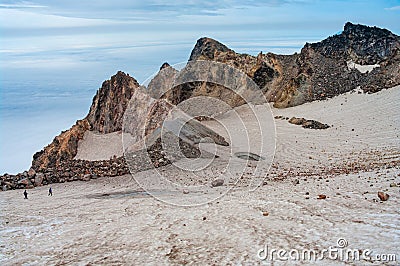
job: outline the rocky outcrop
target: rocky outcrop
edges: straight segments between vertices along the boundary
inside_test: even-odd
[[[162,166],[169,164],[184,157],[189,158],[197,158],[207,153],[201,152],[198,147],[199,143],[208,139],[216,144],[225,146],[229,145],[223,137],[203,125],[195,119],[188,119],[184,112],[172,111],[173,106],[164,99],[154,99],[141,90],[137,90],[127,108],[124,118],[124,127],[123,129],[124,139],[134,140],[129,143],[125,143],[125,148],[124,153],[127,160],[127,165],[132,173]],[[206,156],[213,156],[210,153]]]
[[[43,172],[50,168],[58,168],[62,163],[73,160],[77,153],[78,145],[79,140],[83,139],[84,133],[88,130],[93,130],[102,133],[108,133],[122,130],[123,115],[127,105],[133,94],[139,85],[136,80],[123,72],[119,71],[116,75],[112,76],[110,80],[105,81],[102,86],[97,92],[94,98],[88,115],[84,119],[78,120],[74,126],[70,129],[63,132],[58,136],[54,138],[53,142],[40,151],[34,154],[32,164],[32,168],[38,172]]]
[[[122,130],[123,115],[130,99],[139,85],[135,79],[122,72],[118,72],[116,75],[112,76],[110,80],[105,81],[94,97],[89,113],[84,119],[78,120],[74,126],[55,137],[53,141],[42,150],[34,154],[31,171],[36,172],[28,179],[23,175],[8,175],[1,183],[7,182],[5,189],[16,188],[29,187],[28,180],[31,184],[36,186],[48,183],[71,179],[82,180],[85,174],[87,179],[89,173],[93,173],[97,176],[108,175],[115,175],[113,168],[105,162],[99,161],[99,163],[79,160],[74,160],[78,150],[78,143],[83,137],[86,131],[91,130],[97,131],[101,133],[108,133]],[[127,173],[127,169],[121,159],[117,159],[118,169],[117,173]],[[98,164],[102,165],[99,170],[95,170]],[[26,180],[21,183],[22,179]],[[16,184],[13,180],[16,180]]]
[[[166,100],[173,105],[178,105],[191,98],[205,96],[202,98],[216,99],[228,106],[235,107],[242,105],[247,102],[257,103],[261,104],[262,99],[262,94],[257,86],[244,72],[239,70],[231,64],[224,64],[211,60],[198,60],[196,61],[189,61],[183,69],[178,71],[170,67],[162,69],[149,84],[148,90],[153,97],[160,97]],[[257,63],[257,60],[254,61],[250,56],[240,56],[244,62],[248,59]],[[259,71],[257,78],[274,74],[270,71],[265,75]],[[260,69],[267,69],[264,63],[260,62]],[[219,50],[215,52],[215,58],[221,55]],[[236,54],[231,49],[228,53]],[[199,54],[199,58],[204,57]],[[155,90],[159,94],[154,94]],[[219,112],[214,112],[215,116]],[[218,103],[215,100],[213,104]],[[257,71],[254,69],[249,71]],[[218,43],[214,40],[213,43]]]
[[[351,90],[358,86],[366,92],[376,92],[382,89],[393,87],[400,84],[400,37],[387,30],[363,25],[357,25],[347,22],[341,34],[335,35],[315,44],[306,44],[302,51],[302,53],[311,55],[311,64],[314,74],[309,78],[316,94],[309,100],[321,99],[334,96]],[[349,61],[362,65],[372,65],[377,64],[380,66],[367,73],[362,73],[355,69],[348,69],[346,65]]]
[[[229,48],[217,41],[210,38],[204,37],[198,40],[194,48],[191,53],[189,60],[189,61],[198,60],[213,60],[217,55],[219,53],[233,52],[233,51],[229,49]]]
[[[382,89],[393,87],[400,84],[400,37],[385,29],[352,24],[347,22],[342,33],[330,37],[318,43],[306,44],[299,54],[290,55],[260,54],[256,57],[245,54],[239,54],[216,41],[205,38],[199,39],[191,54],[190,60],[211,60],[228,64],[245,72],[262,90],[268,101],[273,102],[275,107],[282,108],[298,105],[307,102],[329,98],[350,91],[359,87],[366,92],[376,92]],[[366,73],[362,73],[356,69],[349,69],[347,65],[349,61],[362,65],[379,64],[375,69]]]
[[[8,175],[1,176],[3,190],[19,188],[29,188],[51,183],[79,180],[87,180],[101,176],[115,176],[129,173],[128,165],[123,157],[100,161],[91,161],[74,159],[77,153],[79,140],[83,139],[85,132],[89,130],[104,134],[123,130],[124,134],[130,134],[130,141],[138,146],[149,139],[155,141],[137,152],[149,154],[146,158],[150,158],[150,163],[143,167],[143,161],[136,159],[136,165],[141,166],[135,170],[143,170],[153,167],[158,167],[170,163],[171,158],[164,158],[159,129],[173,107],[173,105],[164,99],[153,99],[148,92],[141,88],[135,80],[122,72],[119,72],[109,80],[104,82],[94,98],[89,113],[86,118],[77,121],[75,125],[70,129],[63,132],[41,151],[36,153],[33,158],[32,167],[28,174]],[[195,143],[196,137],[200,138],[209,137],[218,143],[227,144],[224,139],[214,132],[208,131],[199,122],[191,122],[190,127],[183,125],[183,134],[174,132],[179,141],[177,154],[181,153],[188,157],[199,156],[200,152]],[[158,84],[155,78],[153,85],[155,91],[168,82],[162,78]],[[172,78],[176,71],[164,64],[161,70],[170,71]],[[148,139],[143,139],[146,135]],[[131,147],[126,142],[127,147]]]
[[[309,46],[322,55],[329,58],[333,58],[339,60],[351,60],[358,64],[365,65],[379,64],[380,62],[388,60],[399,55],[400,46],[399,37],[388,30],[375,27],[371,27],[363,25],[357,25],[347,22],[344,27],[344,29],[340,34],[334,35],[320,42],[312,44],[306,44],[306,47]]]
[[[318,121],[314,120],[309,120],[304,118],[300,118],[292,117],[288,122],[295,125],[300,125],[304,128],[313,129],[326,129],[330,127],[328,124],[324,124]]]
[[[174,134],[168,133],[163,135],[163,140],[160,135],[149,135],[150,140],[143,149],[139,149],[134,151],[130,151],[126,152],[125,156],[127,160],[127,165],[131,173],[134,173],[167,165],[184,157],[187,158],[195,158],[206,157],[210,158],[214,155],[203,152],[201,152],[197,145],[189,142]]]
[[[75,180],[85,180],[99,176],[112,176],[128,173],[128,165],[122,157],[104,161],[93,161],[73,160],[77,153],[78,144],[88,130],[105,134],[118,131],[131,134],[131,141],[140,144],[147,143],[144,149],[135,150],[150,154],[150,163],[156,167],[170,163],[171,159],[163,155],[159,129],[171,110],[177,105],[197,96],[205,96],[222,101],[231,107],[238,106],[264,95],[268,102],[273,102],[275,107],[282,108],[298,105],[310,101],[325,99],[350,91],[359,87],[366,92],[371,93],[400,84],[400,37],[385,29],[352,24],[347,22],[343,31],[320,42],[305,45],[300,52],[292,55],[260,54],[256,56],[237,53],[223,44],[207,37],[199,39],[191,53],[187,67],[181,73],[165,62],[147,88],[141,88],[136,80],[123,72],[119,72],[103,83],[94,97],[88,115],[68,130],[63,132],[41,151],[34,154],[31,169],[21,174],[0,176],[2,189],[26,188],[54,182],[61,182]],[[199,156],[200,152],[196,146],[198,139],[211,139],[218,144],[225,145],[223,137],[191,123],[183,124],[183,135],[172,132],[172,136],[183,148],[179,151],[186,156]],[[246,100],[231,88],[232,76],[238,76],[238,73],[231,74],[238,69],[246,77],[239,88],[252,88],[244,95],[254,95]],[[200,60],[223,63],[232,67],[231,69],[207,71],[194,64]],[[292,118],[289,122],[308,128],[322,129],[330,126],[317,121],[300,118]],[[208,101],[214,105],[207,108],[210,114],[225,109],[213,106],[219,101]],[[375,65],[367,71],[360,71],[355,67],[348,67],[354,65]],[[193,113],[200,121],[213,116]],[[196,73],[206,74],[197,80]],[[124,121],[127,115],[131,121]],[[130,160],[129,164],[136,163]]]
[[[85,132],[89,130],[90,126],[87,120],[83,119],[84,120],[78,120],[74,126],[70,129],[61,133],[59,136],[55,137],[52,143],[47,146],[42,150],[34,154],[32,163],[32,167],[36,172],[40,172],[45,171],[49,168],[57,167],[64,161],[72,160],[76,156],[78,147],[78,141],[83,138]]]
[[[138,82],[127,74],[120,71],[109,80],[103,82],[102,87],[99,89],[94,97],[89,113],[86,118],[90,125],[90,130],[97,131],[104,134],[122,130],[123,116],[125,110],[134,92],[139,86]]]

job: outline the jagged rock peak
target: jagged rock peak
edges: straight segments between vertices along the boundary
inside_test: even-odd
[[[167,62],[165,62],[161,65],[160,70],[161,70],[165,68],[170,67],[170,64]]]
[[[310,44],[306,44],[305,48],[312,48],[327,57],[345,60],[352,60],[360,64],[374,64],[379,63],[392,57],[399,53],[400,49],[400,37],[385,29],[357,24],[347,22],[344,27],[344,31],[339,34],[331,36],[321,42]]]
[[[192,51],[189,60],[190,61],[202,59],[208,60],[212,60],[217,52],[224,52],[233,51],[223,44],[213,39],[207,37],[203,37],[199,39],[198,39],[195,46]]]
[[[101,133],[109,133],[119,131],[122,129],[123,115],[127,105],[135,89],[139,87],[139,83],[133,78],[121,71],[117,71],[119,72],[110,78],[112,79],[104,81],[101,88],[97,92],[93,99],[89,112],[86,118],[91,126],[91,130],[97,131]]]

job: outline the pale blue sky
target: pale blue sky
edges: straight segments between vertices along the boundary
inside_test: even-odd
[[[395,33],[400,34],[400,1],[358,0],[349,1],[335,0],[274,0],[266,1],[244,0],[204,0],[200,1],[182,0],[168,2],[159,0],[142,1],[128,0],[52,0],[14,1],[0,0],[0,172],[15,172],[28,168],[33,154],[51,141],[60,131],[68,128],[87,113],[92,98],[101,83],[119,70],[126,71],[141,82],[158,70],[159,66],[166,61],[172,64],[186,61],[197,39],[204,36],[215,38],[237,51],[256,55],[259,51],[289,54],[298,51],[305,43],[318,41],[342,30],[346,21],[387,28]]]
[[[14,1],[2,0],[0,6],[0,26],[1,38],[0,55],[2,59],[1,69],[39,69],[64,70],[86,67],[102,67],[102,78],[121,68],[142,80],[148,75],[151,68],[156,70],[155,61],[145,72],[141,65],[143,60],[153,61],[153,53],[158,54],[156,60],[160,65],[163,61],[180,62],[186,60],[192,46],[199,37],[210,36],[242,52],[254,53],[258,50],[270,50],[274,52],[289,53],[299,49],[306,41],[316,41],[341,30],[346,21],[384,27],[396,32],[400,32],[400,1],[358,0],[349,1],[285,0],[258,1],[252,0],[199,1],[181,0],[168,2],[157,0],[143,1],[121,0],[90,0]],[[172,53],[159,53],[160,48],[168,50],[177,45],[183,48],[182,51]],[[135,62],[137,58],[140,63]]]

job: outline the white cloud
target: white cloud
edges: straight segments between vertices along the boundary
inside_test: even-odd
[[[385,8],[385,10],[393,11],[398,10],[400,10],[400,6],[392,6],[394,7]]]
[[[47,6],[38,5],[22,4],[0,4],[0,8],[18,9],[31,8],[44,8]]]
[[[44,8],[48,7],[46,5],[36,4],[31,2],[25,1],[19,1],[21,2],[13,3],[2,3],[0,4],[0,8],[15,9],[20,9],[37,8]]]
[[[23,28],[27,29],[32,28],[51,28],[72,27],[93,26],[106,25],[110,25],[112,21],[104,19],[91,19],[81,18],[65,17],[56,15],[52,15],[36,13],[28,11],[15,9],[0,9],[0,20],[1,28]]]

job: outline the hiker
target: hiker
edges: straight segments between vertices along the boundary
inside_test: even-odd
[[[27,191],[25,190],[23,194],[24,194],[24,199],[28,199],[27,195],[28,195]]]
[[[50,186],[49,191],[49,192],[48,196],[52,196],[52,188]]]

